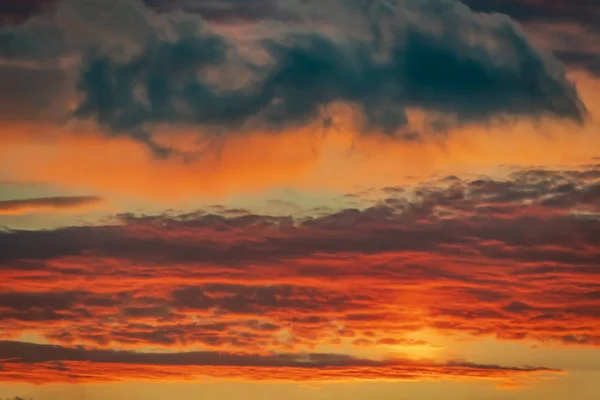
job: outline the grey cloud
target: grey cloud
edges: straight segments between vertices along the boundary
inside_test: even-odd
[[[506,14],[520,21],[524,22],[577,23],[586,25],[590,27],[600,29],[600,10],[595,0],[496,0],[459,0],[476,11],[485,12],[493,12]]]
[[[582,67],[594,75],[600,78],[600,53],[587,52],[581,51],[576,51],[560,50],[554,52],[555,56],[559,59],[567,64]]]
[[[143,0],[147,6],[161,13],[182,10],[186,12],[200,14],[204,19],[220,23],[232,23],[242,21],[254,21],[268,19],[284,20],[291,19],[295,16],[280,9],[277,1],[273,0]],[[21,23],[34,16],[57,7],[61,0],[4,0],[0,5],[0,21],[13,24]]]
[[[0,120],[24,120],[32,118],[49,118],[55,110],[54,103],[63,91],[67,77],[63,70],[51,67],[38,69],[25,68],[13,65],[2,66],[0,62]],[[61,111],[60,106],[57,111]]]
[[[553,51],[555,57],[570,67],[586,70],[596,76],[600,76],[600,54],[594,46],[600,39],[600,8],[595,0],[543,0],[539,1],[523,0],[460,0],[465,4],[469,6],[476,11],[490,13],[501,13],[506,14],[518,21],[535,36],[542,26],[556,34],[556,39],[549,35],[543,39],[550,39],[549,50]],[[574,32],[563,28],[570,25],[582,29]],[[568,44],[562,43],[565,40]]]
[[[258,126],[277,131],[291,125],[301,125],[322,117],[323,108],[340,101],[355,105],[366,117],[366,128],[392,134],[406,125],[406,108],[415,107],[465,123],[488,121],[499,115],[526,116],[552,115],[581,121],[585,114],[584,107],[560,64],[549,55],[538,51],[510,19],[497,15],[484,18],[454,0],[417,0],[391,3],[392,7],[377,6],[365,9],[360,1],[338,1],[339,7],[323,11],[324,22],[332,25],[337,34],[328,33],[319,25],[272,28],[265,39],[253,43],[257,53],[263,52],[269,57],[261,62],[247,59],[234,39],[215,30],[194,13],[157,14],[137,1],[99,3],[95,0],[76,3],[66,0],[58,8],[56,19],[43,20],[31,19],[24,25],[0,28],[0,53],[13,60],[45,60],[76,54],[84,56],[78,68],[78,89],[82,98],[72,116],[96,121],[114,135],[126,135],[150,145],[157,153],[166,155],[170,150],[157,144],[152,135],[153,127],[164,124],[200,125],[209,129],[236,132]],[[236,75],[249,77],[243,84],[231,89],[223,85],[229,78],[208,73],[212,70],[222,70],[224,66],[238,69]],[[336,10],[358,18],[366,28],[361,30],[359,23],[349,35],[348,27],[336,20]],[[116,13],[119,21],[104,17],[90,18],[85,12],[97,10],[94,15]],[[319,10],[319,4],[309,2],[309,6]],[[290,7],[290,11],[300,12],[301,8]]]
[[[173,0],[145,0],[146,4],[153,8],[163,12],[171,10],[183,10],[190,13],[198,13],[205,19],[212,22],[222,23],[253,22],[272,19],[279,21],[288,21],[297,19],[297,15],[280,7],[281,3],[286,3],[275,0]]]

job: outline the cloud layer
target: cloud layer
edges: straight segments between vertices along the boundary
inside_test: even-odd
[[[592,166],[568,171],[520,170],[503,180],[485,178],[466,180],[452,176],[415,187],[381,189],[386,198],[377,205],[362,210],[350,209],[303,219],[252,214],[239,210],[221,215],[200,212],[184,215],[141,216],[122,214],[112,224],[39,231],[10,230],[0,233],[0,266],[5,280],[0,284],[0,325],[6,339],[33,331],[56,343],[90,345],[100,348],[117,345],[132,349],[157,346],[174,350],[192,346],[233,353],[302,352],[321,346],[347,345],[376,350],[391,346],[397,350],[436,346],[413,335],[426,329],[445,335],[478,338],[494,335],[497,339],[582,346],[599,346],[600,228],[600,166]],[[1,373],[13,379],[25,370],[6,369]],[[82,362],[82,356],[54,361]]]
[[[152,128],[165,124],[198,125],[213,132],[235,132],[247,129],[281,129],[327,118],[326,106],[341,102],[353,105],[363,116],[365,130],[389,133],[396,132],[407,124],[406,110],[416,108],[430,112],[434,120],[432,126],[445,127],[449,124],[488,121],[505,116],[530,116],[551,115],[582,120],[584,108],[560,64],[550,56],[537,50],[509,18],[503,16],[476,14],[459,2],[448,0],[429,0],[365,3],[358,1],[336,1],[325,7],[312,4],[302,6],[292,1],[282,3],[279,8],[295,16],[290,24],[266,23],[248,23],[227,31],[208,23],[195,12],[157,13],[136,0],[100,2],[96,0],[75,1],[63,0],[51,16],[31,18],[22,25],[0,27],[0,55],[12,64],[35,65],[40,74],[47,74],[50,65],[56,68],[60,60],[72,59],[70,73],[75,76],[77,93],[71,117],[93,119],[114,134],[124,134],[148,143],[159,153],[168,151],[151,137]],[[307,14],[306,10],[317,10],[315,16]]]

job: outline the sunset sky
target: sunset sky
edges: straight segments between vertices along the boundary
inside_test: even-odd
[[[1,0],[0,17],[0,399],[65,400],[271,400],[416,400],[600,400],[600,1],[589,0]]]

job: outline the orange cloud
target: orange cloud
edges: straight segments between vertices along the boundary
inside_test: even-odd
[[[600,280],[596,266],[600,263],[600,168],[593,165],[571,170],[520,170],[502,180],[489,178],[471,179],[449,178],[428,182],[404,192],[388,189],[378,205],[361,210],[351,209],[305,219],[247,214],[231,216],[205,214],[142,216],[122,215],[110,225],[73,227],[41,231],[7,231],[0,234],[0,264],[4,278],[0,285],[0,324],[4,337],[18,338],[23,332],[34,331],[53,342],[134,348],[153,346],[176,349],[194,346],[228,351],[305,350],[350,339],[357,346],[380,350],[387,345],[436,346],[409,340],[425,328],[444,335],[461,335],[473,338],[491,335],[503,340],[531,340],[581,346],[600,346],[597,290]]]

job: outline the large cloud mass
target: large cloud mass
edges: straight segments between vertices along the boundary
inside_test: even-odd
[[[448,0],[417,0],[368,2],[341,0],[324,5],[289,1],[281,3],[277,9],[285,11],[292,21],[285,25],[274,22],[247,22],[233,29],[205,22],[198,14],[183,11],[158,13],[139,1],[63,0],[52,14],[32,18],[20,25],[0,27],[0,54],[6,62],[46,74],[64,64],[70,66],[64,71],[76,84],[78,95],[69,101],[71,117],[93,119],[114,134],[125,134],[148,143],[159,152],[167,151],[152,138],[152,127],[164,124],[193,124],[218,132],[233,132],[248,128],[277,129],[303,124],[323,116],[328,104],[349,103],[364,115],[363,128],[392,134],[407,123],[406,111],[412,108],[424,109],[445,123],[487,121],[507,115],[526,116],[552,115],[580,120],[585,112],[577,94],[557,61],[533,47],[515,24],[506,16],[477,14],[459,2]]]

